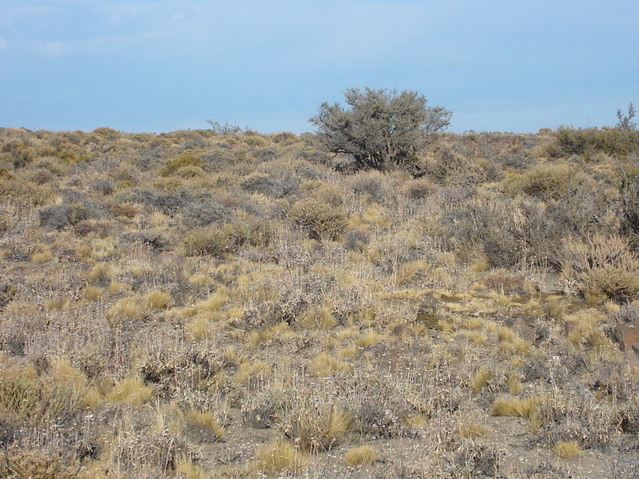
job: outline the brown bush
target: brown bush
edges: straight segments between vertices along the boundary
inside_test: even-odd
[[[564,274],[569,278],[577,282],[578,289],[581,294],[596,297],[604,296],[619,302],[624,302],[639,298],[639,257],[631,251],[629,241],[619,236],[605,236],[597,234],[585,241],[581,241],[570,238],[564,242],[562,265]]]
[[[295,224],[305,230],[311,239],[324,240],[337,240],[343,233],[346,227],[346,216],[342,209],[325,202],[312,198],[307,198],[294,204],[288,214]]]

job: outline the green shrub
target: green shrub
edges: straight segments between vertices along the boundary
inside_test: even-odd
[[[600,129],[596,128],[578,129],[566,127],[561,127],[555,133],[561,151],[566,155],[580,155],[586,158],[591,158],[596,152],[602,152],[614,157],[622,157],[639,151],[639,131],[630,129]]]
[[[175,173],[180,169],[188,166],[201,167],[204,162],[201,158],[192,154],[186,154],[166,161],[164,166],[161,168],[160,173],[163,176],[169,176]]]
[[[569,165],[562,163],[554,164],[550,163],[548,164],[541,164],[536,166],[522,175],[511,179],[506,185],[506,189],[512,194],[521,191],[527,195],[539,198],[543,200],[558,200],[568,192],[573,182],[575,175]]]

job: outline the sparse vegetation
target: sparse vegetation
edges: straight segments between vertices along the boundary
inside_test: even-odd
[[[211,121],[211,129],[154,134],[125,134],[104,127],[88,133],[0,129],[0,477],[122,478],[360,477],[634,477],[639,438],[639,296],[639,168],[632,108],[614,129],[545,129],[536,134],[437,133],[437,142],[410,141],[407,150],[360,158],[357,172],[327,154],[320,135],[284,133],[269,135]],[[423,107],[420,97],[371,91],[367,109],[373,100]],[[437,109],[441,123],[449,113]]]

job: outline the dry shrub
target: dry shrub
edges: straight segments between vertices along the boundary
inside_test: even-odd
[[[251,193],[258,193],[275,198],[280,198],[295,192],[299,185],[299,180],[291,175],[289,171],[279,171],[275,170],[268,173],[253,173],[244,179],[240,185],[243,189]]]
[[[504,186],[509,193],[514,196],[519,192],[523,192],[527,195],[539,198],[543,200],[557,200],[564,196],[569,190],[574,181],[575,175],[570,166],[564,163],[549,164],[539,164],[521,176],[512,176],[505,182]]]
[[[37,479],[71,479],[77,477],[77,469],[64,465],[61,459],[47,451],[35,449],[25,449],[14,445],[4,450],[0,462],[0,477],[12,479],[24,478]]]
[[[459,475],[454,477],[500,477],[501,461],[504,453],[495,446],[479,444],[473,441],[464,441],[459,449],[457,453],[455,462],[457,466]]]
[[[238,221],[224,225],[222,228],[216,229],[210,228],[193,230],[182,239],[182,246],[185,256],[210,256],[223,258],[228,255],[237,253],[242,247],[258,246],[263,247],[268,245],[271,240],[272,232],[267,223],[256,221]]]
[[[628,240],[616,235],[606,236],[597,234],[584,242],[570,237],[564,242],[562,267],[567,279],[576,282],[579,293],[588,298],[595,299],[608,298],[621,303],[630,301],[639,298],[639,258],[631,249]]]
[[[392,187],[388,176],[376,170],[369,171],[362,171],[358,172],[350,178],[350,183],[354,192],[359,195],[367,196],[375,201],[379,201],[387,196]]]
[[[52,419],[62,421],[73,417],[79,412],[82,402],[82,394],[72,385],[39,378],[34,368],[26,367],[10,367],[0,371],[0,409],[17,415],[22,418],[36,421]]]
[[[307,198],[294,204],[288,214],[295,224],[305,230],[311,239],[324,240],[337,240],[342,234],[346,227],[346,216],[341,208],[313,198]]]

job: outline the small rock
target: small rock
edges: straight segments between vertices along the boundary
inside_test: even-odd
[[[536,341],[537,335],[535,329],[530,326],[524,319],[519,318],[512,324],[512,329],[518,334],[521,339],[532,342]]]
[[[614,336],[616,340],[620,343],[620,347],[622,351],[630,352],[632,351],[636,352],[639,348],[639,321],[633,321],[623,324],[618,324],[615,329]]]
[[[579,328],[578,323],[577,321],[569,320],[565,322],[564,327],[564,333],[567,337],[568,336]]]

